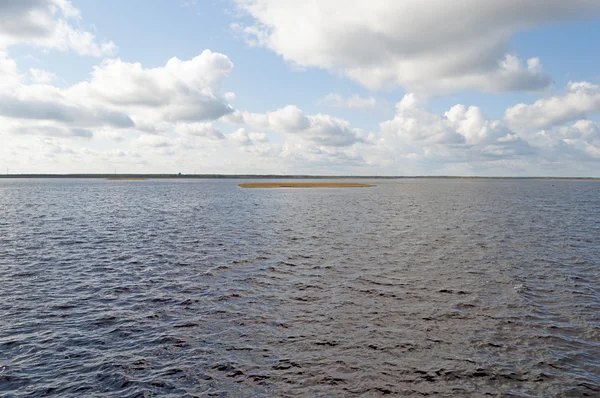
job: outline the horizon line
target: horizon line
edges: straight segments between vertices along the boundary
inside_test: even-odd
[[[82,178],[141,177],[159,179],[194,178],[226,179],[239,178],[245,179],[250,178],[260,178],[297,179],[301,178],[308,179],[347,179],[351,178],[364,179],[436,179],[534,179],[557,180],[600,180],[600,177],[568,176],[490,176],[468,175],[356,175],[324,175],[302,174],[237,174],[203,173],[186,174],[180,173],[24,173],[22,174],[0,174],[0,178]]]

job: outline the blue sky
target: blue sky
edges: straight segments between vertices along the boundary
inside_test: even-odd
[[[394,175],[523,175],[600,176],[600,52],[600,1],[516,0],[512,1],[436,0],[428,13],[414,0],[399,3],[380,0],[357,1],[353,10],[344,1],[247,0],[147,1],[41,0],[18,2],[0,2],[0,56],[0,105],[0,164],[17,172],[103,172],[117,168],[124,172],[214,172]],[[166,66],[173,57],[182,63],[178,66]],[[13,29],[8,21],[17,22],[23,29]]]

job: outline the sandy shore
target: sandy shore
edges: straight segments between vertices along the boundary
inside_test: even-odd
[[[147,178],[133,178],[135,177],[127,178],[125,177],[121,178],[118,177],[114,178],[106,178],[106,180],[119,181],[140,181],[147,180]]]
[[[245,188],[354,188],[371,187],[374,185],[368,184],[348,182],[254,182],[252,183],[245,183],[239,184],[240,187]]]

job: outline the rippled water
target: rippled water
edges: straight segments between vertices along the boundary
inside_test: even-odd
[[[375,188],[243,190],[232,180],[163,180],[139,181],[67,180],[0,180],[0,396],[124,397],[149,396],[375,396],[386,395],[568,397],[600,395],[600,183],[579,181],[378,180]]]

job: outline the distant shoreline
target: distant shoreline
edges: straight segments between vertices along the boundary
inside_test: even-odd
[[[382,180],[405,179],[445,179],[468,180],[565,180],[588,181],[600,181],[600,177],[542,177],[538,176],[522,177],[512,177],[508,176],[500,177],[470,176],[338,176],[332,175],[328,176],[322,175],[261,175],[245,174],[241,175],[223,174],[1,174],[0,179],[32,179],[36,178],[45,179],[90,179],[123,180],[160,179],[320,179],[378,179]]]

